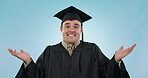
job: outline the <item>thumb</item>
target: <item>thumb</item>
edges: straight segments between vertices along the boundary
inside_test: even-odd
[[[119,50],[123,50],[124,46],[121,46]]]

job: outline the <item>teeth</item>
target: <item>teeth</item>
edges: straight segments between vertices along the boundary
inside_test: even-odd
[[[73,35],[67,35],[70,36],[75,36]]]
[[[75,36],[77,35],[69,34],[66,36]]]

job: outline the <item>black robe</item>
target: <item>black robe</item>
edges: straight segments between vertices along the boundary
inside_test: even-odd
[[[70,56],[66,49],[63,47],[61,43],[52,46],[48,46],[38,59],[36,63],[35,63],[32,61],[25,69],[23,63],[17,75],[16,74],[16,78],[129,78],[129,75],[124,66],[123,62],[121,62],[121,66],[119,67],[117,62],[115,61],[114,57],[110,60],[104,55],[96,44],[92,43],[85,42],[81,42],[73,51],[72,56]]]

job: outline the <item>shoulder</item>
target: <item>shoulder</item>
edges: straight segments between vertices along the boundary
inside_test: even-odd
[[[82,42],[83,45],[91,47],[98,47],[97,44],[90,42]]]
[[[65,51],[64,47],[63,47],[61,43],[61,42],[54,45],[48,45],[45,50],[48,49],[46,50],[53,51]]]
[[[60,43],[59,43],[52,45],[48,45],[45,49],[45,50],[48,49],[54,49],[60,47]]]
[[[82,41],[84,42],[82,42],[81,40],[81,42],[77,47],[75,50],[78,51],[87,50],[90,49],[88,50],[92,49],[97,46],[95,43],[87,42]]]
[[[87,46],[92,49],[94,50],[92,51],[98,52],[102,52],[98,45],[94,43],[90,42],[83,42],[83,44]]]

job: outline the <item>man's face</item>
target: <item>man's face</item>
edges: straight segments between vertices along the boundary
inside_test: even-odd
[[[60,29],[62,33],[64,42],[68,43],[69,44],[75,43],[76,41],[80,39],[80,34],[82,33],[82,29],[81,24],[78,20],[67,20],[65,21],[64,21],[61,27],[60,28]]]

